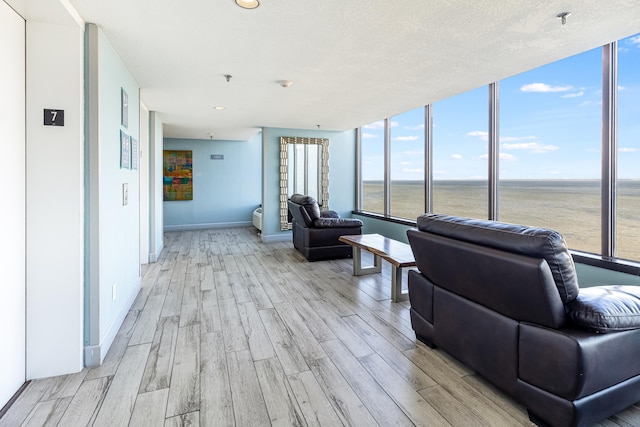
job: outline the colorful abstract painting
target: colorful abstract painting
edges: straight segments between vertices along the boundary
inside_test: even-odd
[[[192,150],[164,150],[163,155],[163,201],[178,201],[193,200],[192,160]]]

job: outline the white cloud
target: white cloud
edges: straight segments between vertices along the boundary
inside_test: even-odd
[[[400,162],[400,165],[406,166],[407,165],[411,165],[411,162],[405,161],[404,162]]]
[[[630,42],[631,40],[631,43],[639,46],[640,48],[640,35],[636,35],[638,36],[631,37]]]
[[[435,176],[436,175],[446,175],[447,173],[446,171],[438,170],[433,172]]]
[[[629,153],[630,152],[635,152],[640,151],[636,148],[619,148],[619,152]]]
[[[500,137],[500,142],[509,142],[526,140],[537,139],[535,138],[537,137],[533,136],[515,137],[507,136],[503,136],[505,137]]]
[[[484,141],[488,141],[488,132],[484,131],[471,131],[466,134],[466,136],[478,137],[482,140]]]
[[[499,156],[499,158],[503,160],[512,161],[517,159],[517,157],[507,153],[500,153]],[[486,159],[488,158],[488,154],[485,154],[480,156],[481,159]]]
[[[403,168],[403,170],[402,171],[406,173],[423,173],[424,171],[424,170],[419,168],[415,169]]]
[[[464,157],[462,155],[458,154],[452,154],[450,157],[450,158],[458,160],[460,160]]]
[[[399,136],[394,138],[393,139],[393,140],[398,141],[414,141],[418,140],[418,136]]]
[[[382,120],[380,120],[367,125],[362,126],[362,128],[367,129],[384,129],[384,121]]]
[[[537,142],[528,142],[526,143],[518,143],[508,144],[510,143],[501,144],[501,147],[506,150],[524,150],[533,153],[546,153],[550,151],[555,151],[559,149],[559,147],[551,144],[544,145]]]
[[[548,84],[544,83],[532,83],[530,84],[524,85],[519,89],[523,92],[549,93],[558,92],[565,92],[574,89],[570,86],[552,86]]]
[[[378,135],[372,134],[363,132],[361,136],[363,140],[364,139],[370,139],[375,138],[380,136]]]
[[[557,175],[562,173],[559,171],[549,171],[548,174],[551,175]]]
[[[580,107],[584,107],[597,104],[596,103],[596,102],[589,100],[581,102],[578,106]]]
[[[566,95],[562,95],[562,98],[572,98],[584,96],[584,91],[579,91],[579,92],[564,94]]]
[[[408,130],[423,130],[425,128],[424,124],[420,124],[416,126],[405,126],[404,128]]]

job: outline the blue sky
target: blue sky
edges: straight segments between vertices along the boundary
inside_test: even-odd
[[[601,47],[500,81],[500,177],[504,179],[599,179],[601,156]],[[483,87],[434,103],[434,179],[487,179],[487,119],[488,88]],[[640,34],[618,42],[619,127],[619,178],[640,179]],[[424,109],[419,108],[391,118],[391,168],[392,180],[422,180],[424,172]],[[382,180],[383,156],[382,152],[383,122],[377,122],[362,127],[363,149],[363,180]]]

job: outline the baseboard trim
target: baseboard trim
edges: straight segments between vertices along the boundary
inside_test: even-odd
[[[262,234],[261,237],[262,242],[265,243],[288,242],[292,242],[292,236],[291,232],[286,232],[276,235],[266,235]]]
[[[214,223],[195,224],[173,225],[164,226],[164,231],[180,231],[195,230],[210,229],[223,228],[246,227],[253,226],[252,221],[240,221],[238,222]]]
[[[88,345],[84,347],[84,367],[93,367],[101,365],[116,336],[136,298],[141,288],[141,278],[138,278],[135,288],[129,297],[122,306],[122,308],[111,324],[98,345]]]

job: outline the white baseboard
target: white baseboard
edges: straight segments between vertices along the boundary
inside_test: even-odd
[[[172,225],[164,226],[164,231],[180,231],[195,230],[208,229],[225,228],[244,227],[253,226],[252,221],[241,221],[237,222],[217,223],[192,224],[176,225]]]
[[[101,365],[118,332],[137,296],[141,288],[141,278],[138,278],[135,289],[122,306],[120,311],[111,324],[102,338],[99,345],[89,345],[84,347],[84,367],[92,367]]]
[[[285,232],[280,234],[274,235],[266,235],[262,234],[261,239],[263,243],[287,242],[292,242],[292,236],[291,232]]]

